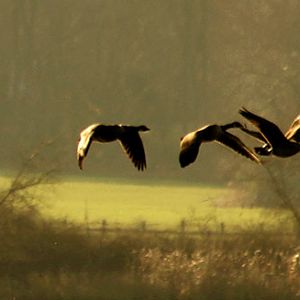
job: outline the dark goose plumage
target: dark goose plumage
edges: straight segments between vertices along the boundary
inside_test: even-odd
[[[77,149],[77,158],[80,169],[82,169],[83,160],[87,156],[91,143],[95,141],[97,142],[104,143],[116,141],[119,141],[122,147],[129,157],[137,169],[143,171],[146,167],[146,160],[144,148],[142,141],[139,134],[139,131],[149,131],[149,128],[143,125],[141,126],[113,125],[105,125],[96,123],[98,124],[93,124],[84,129],[80,134],[80,138]]]
[[[185,136],[181,138],[179,160],[181,167],[185,167],[192,163],[196,160],[199,150],[200,145],[204,142],[209,142],[216,141],[228,147],[238,153],[256,162],[257,163],[261,163],[259,159],[251,149],[250,149],[237,137],[226,131],[231,128],[240,128],[244,126],[238,122],[234,122],[229,124],[223,125],[215,125],[217,124],[208,125],[185,135]]]
[[[259,129],[259,132],[252,131],[246,128],[242,127],[241,130],[253,136],[266,144],[261,147],[256,147],[255,150],[258,154],[263,155],[268,155],[272,154],[279,157],[288,157],[292,156],[296,154],[300,151],[299,134],[300,136],[300,115],[295,119],[285,135],[282,132],[277,125],[270,121],[251,112],[244,108],[239,109],[240,114],[251,122],[255,126]]]
[[[262,146],[254,148],[257,154],[267,156],[272,154],[272,147],[261,133],[257,131],[249,130],[248,128],[244,127],[240,129],[249,134],[258,140],[264,143]],[[288,129],[285,134],[285,137],[289,140],[294,141],[298,143],[300,143],[300,115],[298,115],[294,120]]]

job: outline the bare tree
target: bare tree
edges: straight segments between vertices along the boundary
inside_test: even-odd
[[[8,187],[1,192],[0,193],[0,209],[3,207],[15,208],[18,207],[34,207],[36,203],[35,202],[35,197],[34,197],[36,189],[44,185],[52,185],[55,181],[55,176],[54,176],[57,171],[57,167],[46,164],[42,167],[40,159],[42,159],[41,154],[45,147],[53,143],[53,140],[50,140],[43,143],[34,151],[26,158],[24,159],[20,168],[16,174],[11,180]]]
[[[297,208],[294,204],[293,201],[292,192],[289,191],[289,187],[284,179],[284,174],[281,174],[277,175],[276,172],[269,167],[265,165],[265,169],[271,181],[273,190],[280,200],[283,205],[285,209],[289,210],[290,212],[293,216],[297,224],[298,228],[298,233],[300,233],[300,215]]]

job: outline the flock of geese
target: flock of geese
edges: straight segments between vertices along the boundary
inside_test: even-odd
[[[224,125],[210,124],[187,134],[181,138],[180,145],[179,161],[182,168],[188,166],[196,160],[200,147],[202,143],[216,141],[259,164],[263,163],[259,156],[264,156],[273,155],[279,157],[289,157],[294,155],[300,151],[300,115],[297,116],[285,134],[280,129],[276,124],[243,108],[238,112],[258,129],[258,131],[251,130],[239,122],[234,122]],[[107,125],[96,123],[85,128],[80,134],[77,150],[77,158],[80,169],[83,169],[83,160],[87,155],[92,142],[108,143],[107,142],[119,141],[122,147],[134,165],[138,170],[143,171],[146,167],[146,157],[142,141],[139,132],[145,132],[150,130],[147,126],[143,125],[139,126],[119,125]],[[252,149],[248,147],[236,136],[227,131],[233,128],[237,128],[260,141],[263,145]]]

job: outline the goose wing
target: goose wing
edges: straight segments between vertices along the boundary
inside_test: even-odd
[[[289,128],[285,134],[285,137],[289,140],[295,140],[296,142],[300,142],[300,115],[298,115]]]
[[[119,139],[119,140],[124,150],[127,154],[137,169],[142,171],[147,168],[146,167],[146,160],[144,148],[143,144],[138,132],[136,131],[129,131],[131,132],[127,132],[123,133]]]
[[[197,143],[195,143],[188,145],[184,145],[182,142],[180,145],[179,161],[181,168],[183,168],[189,165],[195,161],[198,155],[201,143],[195,144]]]
[[[182,137],[181,136],[180,146],[179,161],[181,168],[183,168],[189,165],[195,161],[198,155],[200,147],[203,141],[201,136],[201,132],[204,130],[202,128],[195,131],[193,131],[189,133]]]
[[[254,152],[250,149],[237,137],[228,132],[224,132],[218,136],[216,140],[230,148],[236,152],[254,161],[259,164],[261,163],[260,159],[258,158]]]
[[[249,130],[249,129],[245,127],[241,127],[240,129],[244,132],[250,135],[259,141],[264,143],[268,143],[268,142],[262,134],[258,131]]]
[[[253,131],[248,129],[247,127],[243,126],[244,127],[240,127],[240,129],[253,137],[257,140],[264,143],[262,146],[258,147],[254,147],[255,152],[260,155],[270,155],[272,150],[272,147],[261,132],[257,131]]]
[[[93,139],[94,131],[98,124],[93,124],[85,129],[80,133],[80,137],[77,148],[77,159],[80,169],[82,169],[83,159],[86,157]]]
[[[260,130],[260,131],[269,144],[273,145],[272,146],[280,144],[286,141],[286,138],[277,125],[251,112],[244,108],[243,108],[239,110],[240,114],[247,119]]]

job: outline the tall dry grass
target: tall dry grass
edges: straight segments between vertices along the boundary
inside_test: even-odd
[[[35,211],[4,211],[2,208],[0,224],[0,299],[50,299],[103,299],[107,300],[114,299],[179,299],[186,300],[201,299],[206,300],[225,299],[272,299],[291,300],[300,298],[300,243],[296,237],[271,234],[267,232],[245,232],[239,235],[207,236],[200,238],[194,238],[184,234],[176,236],[158,235],[151,235],[141,232],[137,234],[86,234],[84,228],[62,221],[46,221]]]

